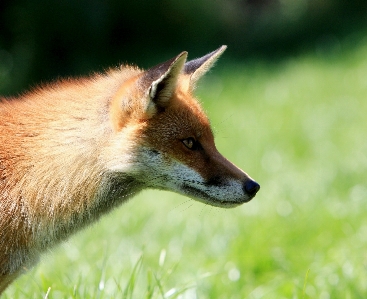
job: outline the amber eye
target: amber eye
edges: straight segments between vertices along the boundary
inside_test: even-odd
[[[183,144],[189,149],[194,150],[197,148],[197,144],[196,140],[192,137],[188,137],[190,138],[184,139],[182,140]]]

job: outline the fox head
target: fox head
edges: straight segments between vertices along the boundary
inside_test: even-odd
[[[193,95],[193,91],[197,82],[213,65],[227,47],[223,46],[218,49],[200,58],[186,62],[187,52],[183,52],[175,57],[148,70],[139,72],[121,85],[111,102],[110,116],[116,136],[115,143],[125,150],[124,156],[129,156],[128,161],[117,158],[121,153],[115,151],[116,158],[111,162],[110,171],[123,173],[134,179],[142,188],[155,188],[174,191],[210,205],[227,208],[239,205],[252,199],[261,187],[243,171],[237,167],[220,154],[216,148],[213,135],[208,118]]]

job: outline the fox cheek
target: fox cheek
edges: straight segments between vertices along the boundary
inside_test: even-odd
[[[167,168],[169,168],[169,161],[165,155],[158,150],[150,148],[142,148],[139,153],[136,157],[136,166],[137,164],[136,174],[144,181],[148,177],[157,179],[160,176],[164,176],[167,171]]]

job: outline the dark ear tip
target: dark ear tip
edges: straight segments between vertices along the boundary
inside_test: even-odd
[[[187,74],[192,74],[196,72],[203,65],[208,61],[209,61],[209,65],[205,68],[207,70],[212,66],[217,58],[225,51],[227,47],[226,45],[222,45],[222,46],[206,55],[202,57],[194,59],[185,63],[184,72]],[[207,71],[203,71],[200,75],[199,77],[200,77]]]

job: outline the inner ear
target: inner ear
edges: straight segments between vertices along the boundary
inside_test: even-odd
[[[144,87],[145,85],[147,98],[146,112],[148,116],[152,116],[157,112],[165,109],[169,104],[177,84],[178,78],[182,71],[187,56],[187,52],[183,52],[172,59],[158,65],[146,71],[141,78],[141,82]]]
[[[149,89],[149,97],[151,101],[155,104],[159,106],[165,107],[168,103],[171,97],[176,86],[177,81],[179,73],[178,71],[176,74],[175,70],[171,70],[171,71],[166,74],[165,74],[155,81],[153,81]]]

